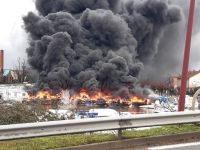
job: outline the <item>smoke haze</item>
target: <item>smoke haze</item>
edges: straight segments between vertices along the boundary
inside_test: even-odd
[[[183,57],[185,48],[185,42],[187,27],[188,16],[189,10],[190,1],[186,0],[171,0],[170,3],[180,6],[182,10],[183,16],[181,21],[175,24],[168,26],[165,33],[158,46],[158,52],[155,56],[153,61],[146,65],[145,66],[141,73],[141,78],[143,79],[147,79],[149,75],[152,81],[153,80],[155,81],[164,77],[175,76],[181,74],[182,70]],[[191,43],[190,57],[189,68],[191,70],[200,70],[200,65],[199,58],[200,54],[199,47],[200,33],[199,31],[200,21],[198,17],[200,16],[200,1],[196,0],[194,17],[193,30],[193,35]]]
[[[146,95],[145,90],[140,88],[137,84],[141,76],[141,72],[145,67],[144,74],[152,72],[148,68],[156,65],[164,55],[169,53],[166,49],[166,44],[174,42],[170,37],[177,38],[179,33],[174,34],[170,34],[173,30],[175,31],[183,19],[183,11],[180,6],[167,0],[77,0],[36,0],[35,3],[38,13],[29,12],[26,16],[23,17],[25,31],[29,34],[30,39],[28,48],[27,49],[28,61],[32,68],[38,72],[38,81],[32,92],[40,90],[51,90],[58,93],[61,89],[69,89],[79,93],[81,89],[87,90],[91,95],[98,91],[104,92],[108,91],[112,92],[112,95],[126,97],[127,92],[135,95],[142,96]]]

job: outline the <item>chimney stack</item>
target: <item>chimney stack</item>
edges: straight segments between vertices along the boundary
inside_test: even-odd
[[[4,50],[0,50],[0,70],[3,71],[4,67]]]

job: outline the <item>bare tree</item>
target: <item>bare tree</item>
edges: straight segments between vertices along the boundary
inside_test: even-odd
[[[16,66],[15,64],[15,69],[14,71],[17,77],[17,81],[15,81],[19,83],[28,82],[34,82],[33,77],[32,79],[31,71],[30,67],[27,62],[26,59],[19,58],[17,61]]]

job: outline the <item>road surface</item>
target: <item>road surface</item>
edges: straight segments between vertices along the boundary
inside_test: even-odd
[[[154,146],[144,147],[128,149],[123,149],[126,150],[200,150],[200,142],[193,142],[191,143],[186,143],[174,144],[170,145]]]

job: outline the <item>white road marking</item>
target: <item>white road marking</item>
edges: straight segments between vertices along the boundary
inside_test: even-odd
[[[180,144],[172,145],[164,146],[160,146],[148,148],[150,150],[159,150],[173,148],[183,147],[190,146],[200,145],[200,142],[193,142],[195,143],[190,143]]]

